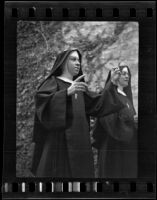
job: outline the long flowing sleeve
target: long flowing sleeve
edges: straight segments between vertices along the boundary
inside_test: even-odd
[[[54,77],[52,77],[46,81],[40,88],[37,92],[35,97],[36,109],[36,114],[41,124],[47,129],[60,129],[65,128],[66,124],[66,110],[67,92],[66,88],[62,90],[57,91],[57,85],[56,81]]]
[[[91,92],[85,93],[85,97],[86,113],[89,115],[96,117],[101,117],[118,111],[124,107],[124,105],[119,99],[117,94],[116,87],[111,81],[110,84],[107,84],[104,89],[102,93],[103,94],[97,95]]]
[[[126,106],[118,112],[113,113],[109,115],[98,118],[93,132],[93,137],[95,141],[94,145],[92,146],[97,146],[99,149],[101,143],[106,137],[107,135],[114,139],[118,141],[122,141],[129,142],[133,137],[136,131],[135,128],[135,126],[133,118],[133,109],[131,106],[131,102],[130,105],[130,109]]]

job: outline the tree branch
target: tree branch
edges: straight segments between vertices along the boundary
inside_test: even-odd
[[[46,51],[48,52],[49,51],[49,47],[48,42],[44,33],[44,30],[42,22],[40,22],[40,24],[41,30],[37,28],[36,27],[36,31],[38,31],[40,33],[44,40],[46,45]]]

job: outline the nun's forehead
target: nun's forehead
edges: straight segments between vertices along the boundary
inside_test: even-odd
[[[126,67],[125,66],[122,70],[122,72],[127,72],[128,74],[128,68]]]
[[[79,55],[77,51],[72,51],[70,54],[70,56],[79,58]]]

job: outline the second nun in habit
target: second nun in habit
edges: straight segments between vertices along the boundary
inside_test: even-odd
[[[82,76],[81,61],[81,54],[77,49],[65,51],[59,54],[55,62],[50,74],[42,83],[38,88],[35,97],[35,110],[34,133],[33,140],[35,144],[35,149],[33,158],[32,171],[36,177],[50,177],[73,178],[94,178],[94,164],[90,138],[89,125],[89,116],[104,116],[122,109],[123,105],[117,97],[114,84],[111,84],[110,88],[104,90],[100,96],[87,91],[87,86]]]
[[[96,122],[94,131],[93,136],[95,140],[94,145],[98,150],[98,174],[99,178],[137,178],[137,123],[137,118],[133,103],[131,84],[131,75],[129,67],[123,63],[119,67],[121,72],[117,81],[117,93],[120,100],[126,106],[119,111],[103,117],[99,117]],[[110,87],[111,81],[111,73],[110,71],[106,83],[106,87]]]

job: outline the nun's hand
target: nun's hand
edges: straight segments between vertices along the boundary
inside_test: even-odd
[[[78,92],[79,91],[86,92],[87,91],[88,85],[84,82],[80,82],[80,80],[86,75],[82,75],[76,79],[67,90],[67,95],[69,96]]]
[[[117,83],[121,73],[119,67],[115,67],[111,69],[111,82],[116,85],[117,85]]]

